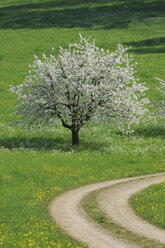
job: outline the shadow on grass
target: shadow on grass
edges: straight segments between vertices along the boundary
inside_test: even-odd
[[[38,150],[45,150],[49,151],[52,150],[58,150],[65,144],[66,146],[69,145],[69,141],[68,143],[66,139],[64,144],[64,140],[59,138],[57,139],[41,137],[30,138],[24,137],[10,137],[12,138],[1,139],[0,142],[0,147],[8,149],[24,149],[29,150],[27,149]]]
[[[143,40],[136,42],[123,43],[123,45],[130,46],[132,47],[129,51],[133,53],[141,54],[145,54],[150,53],[150,54],[155,53],[165,53],[165,37],[159,37],[161,38],[156,38]]]
[[[151,127],[147,127],[149,128],[141,129],[143,128],[139,129],[136,129],[135,134],[136,134],[140,136],[146,137],[147,138],[152,137],[156,137],[160,136],[161,137],[165,137],[165,127],[153,127],[155,128]]]
[[[16,136],[8,138],[0,139],[0,149],[19,150],[30,150],[47,152],[51,151],[66,152],[78,152],[85,151],[102,152],[106,151],[106,148],[111,148],[112,145],[113,146],[112,140],[108,143],[102,139],[98,143],[98,139],[96,142],[89,137],[88,139],[84,137],[84,139],[80,134],[80,145],[78,146],[72,146],[71,142],[71,138],[66,137],[64,138],[60,138],[42,137],[42,136],[30,138],[26,137],[20,137]],[[134,133],[129,135],[127,135],[119,131],[116,131],[113,135],[114,139],[120,136],[121,139],[125,137],[126,136],[132,138],[130,137],[135,137],[140,136],[145,138],[149,138],[160,137],[165,138],[165,127],[146,127],[148,128],[144,128],[136,129]],[[109,153],[111,149],[108,149]]]
[[[50,1],[42,3],[26,4],[14,6],[11,6],[0,8],[0,29],[17,29],[26,28],[37,29],[55,27],[64,28],[64,27],[68,28],[81,27],[90,28],[95,27],[105,29],[110,29],[127,28],[131,22],[142,22],[147,19],[154,17],[164,17],[165,7],[165,0],[154,0],[147,2],[143,0],[118,0],[114,1],[106,0],[97,0],[93,1],[87,0],[57,0],[55,1]]]
[[[102,147],[106,146],[106,143],[102,142],[96,143],[91,141],[87,142],[83,140],[81,141],[79,146],[72,146],[71,141],[72,140],[59,138],[52,139],[54,138],[38,137],[33,138],[21,137],[10,137],[12,138],[1,139],[0,142],[0,149],[19,150],[30,150],[47,152],[50,151],[72,152],[89,151],[87,150],[94,151],[99,151]]]
[[[134,133],[126,134],[121,132],[121,131],[118,130],[114,133],[118,136],[119,136],[123,137],[127,135],[129,137],[144,136],[142,137],[149,138],[160,137],[164,138],[165,136],[165,127],[161,126],[152,127],[152,126],[150,127],[143,127],[134,129]]]

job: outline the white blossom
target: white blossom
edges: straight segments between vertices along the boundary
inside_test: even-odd
[[[10,87],[10,91],[17,93],[19,103],[17,107],[16,115],[20,115],[20,124],[30,126],[33,124],[37,125],[53,123],[57,117],[61,120],[63,126],[72,130],[72,138],[75,139],[72,143],[78,143],[78,130],[89,121],[99,122],[100,121],[112,121],[123,131],[126,127],[130,130],[131,125],[140,121],[148,111],[146,106],[149,102],[148,98],[143,98],[147,89],[143,84],[138,83],[134,76],[135,72],[134,70],[135,64],[132,63],[132,57],[126,54],[126,50],[120,43],[115,52],[104,51],[104,49],[99,49],[95,44],[95,39],[91,42],[80,34],[80,43],[70,44],[68,49],[59,48],[59,54],[57,58],[52,54],[48,57],[44,54],[42,61],[36,56],[33,64],[30,68],[29,74],[21,85],[14,87]],[[77,132],[77,138],[74,137]]]
[[[159,100],[161,101],[155,101],[153,102],[155,105],[158,110],[159,108],[159,110],[158,114],[162,114],[165,115],[165,101],[163,100]],[[164,98],[165,96],[165,81],[161,79],[157,78],[156,78],[159,82],[160,80],[160,83],[161,87],[157,89],[160,90],[162,93]]]

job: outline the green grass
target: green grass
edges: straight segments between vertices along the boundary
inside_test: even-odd
[[[93,1],[53,0],[0,0],[0,192],[0,244],[1,248],[24,247],[33,247],[37,248],[52,247],[64,248],[69,247],[83,247],[83,245],[62,234],[58,226],[54,225],[49,216],[47,208],[48,204],[57,194],[84,184],[102,181],[110,179],[161,172],[165,171],[165,128],[164,119],[155,124],[149,126],[141,125],[135,128],[135,134],[125,135],[117,131],[115,127],[96,125],[89,125],[80,131],[80,146],[76,148],[71,147],[71,134],[57,123],[55,127],[45,132],[40,131],[33,132],[9,126],[10,122],[15,112],[16,98],[13,94],[9,93],[9,84],[15,85],[20,84],[28,73],[28,65],[32,63],[34,54],[40,57],[43,52],[48,56],[53,46],[57,55],[59,46],[67,47],[69,43],[77,42],[79,38],[78,33],[95,38],[97,46],[114,51],[118,42],[128,47],[132,46],[130,52],[138,63],[137,74],[141,82],[145,80],[149,90],[147,95],[151,101],[161,99],[161,95],[156,89],[159,84],[154,77],[165,78],[164,60],[165,56],[164,41],[165,43],[164,16],[165,2],[154,0],[122,0],[118,1],[98,0]]]
[[[156,225],[161,228],[165,228],[165,183],[160,183],[162,184],[153,185],[133,196],[133,198],[131,200],[131,204],[136,213],[148,221],[149,221],[155,225]]]

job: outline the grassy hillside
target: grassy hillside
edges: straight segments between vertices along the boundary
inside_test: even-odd
[[[93,1],[67,0],[0,0],[0,192],[0,246],[4,248],[21,247],[33,247],[37,248],[52,247],[64,248],[69,247],[77,248],[84,246],[62,234],[58,226],[54,225],[48,215],[47,205],[57,194],[84,184],[101,181],[113,178],[118,178],[165,171],[165,121],[160,119],[157,123],[148,126],[142,125],[135,128],[135,134],[129,135],[122,134],[113,126],[89,125],[80,131],[80,146],[76,148],[71,147],[71,134],[58,123],[51,129],[45,133],[40,130],[33,133],[18,127],[10,127],[10,121],[15,113],[16,96],[10,93],[8,85],[16,85],[22,83],[29,70],[28,65],[32,63],[34,54],[41,57],[42,53],[49,54],[53,46],[57,55],[59,46],[66,47],[70,44],[79,40],[78,33],[95,38],[97,46],[114,51],[118,43],[122,43],[126,47],[132,46],[129,51],[138,63],[137,70],[137,76],[141,82],[145,81],[149,89],[147,95],[151,101],[155,99],[161,99],[161,95],[156,89],[159,84],[154,77],[165,78],[164,62],[165,58],[165,2],[156,0],[122,0],[118,1],[98,0]]]

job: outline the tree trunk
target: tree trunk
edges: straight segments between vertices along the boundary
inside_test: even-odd
[[[72,130],[72,145],[79,145],[79,139],[78,134],[79,130]]]

